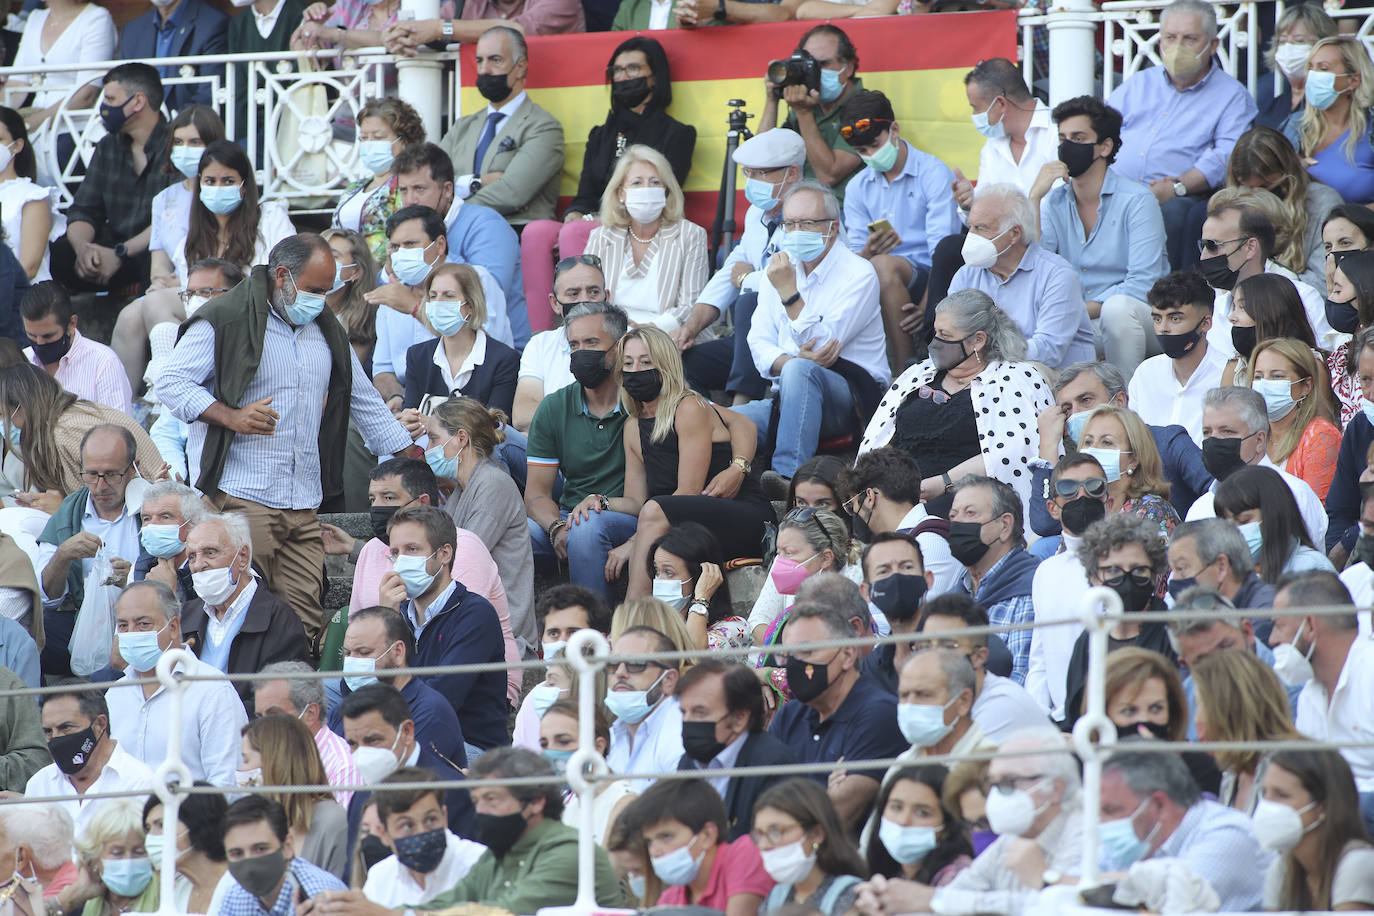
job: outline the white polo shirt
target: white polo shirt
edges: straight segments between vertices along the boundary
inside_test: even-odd
[[[79,796],[70,778],[53,763],[42,768],[29,779],[23,794],[33,797],[72,796],[67,800],[57,803],[71,815],[78,836],[82,834],[90,821],[104,803],[112,799],[89,799],[88,795],[130,790],[152,792],[153,774],[149,767],[126,751],[117,741],[107,761],[96,780]]]

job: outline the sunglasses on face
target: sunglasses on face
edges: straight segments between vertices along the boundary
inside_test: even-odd
[[[1125,570],[1116,566],[1102,566],[1097,569],[1098,576],[1103,585],[1113,588],[1118,587],[1124,584],[1128,575],[1137,586],[1147,586],[1153,579],[1153,573],[1149,566],[1140,566]]]
[[[1076,496],[1080,489],[1090,498],[1101,499],[1107,494],[1107,482],[1105,478],[1093,477],[1080,480],[1069,478],[1062,478],[1057,481],[1054,486],[1056,496],[1067,500]]]

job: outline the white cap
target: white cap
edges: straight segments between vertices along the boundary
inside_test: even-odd
[[[804,163],[806,156],[805,143],[798,133],[786,128],[775,128],[756,135],[738,146],[733,155],[734,160],[739,166],[751,168],[764,169],[795,165],[800,168]]]

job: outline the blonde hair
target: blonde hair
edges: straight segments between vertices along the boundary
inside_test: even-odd
[[[1247,131],[1238,139],[1227,164],[1227,186],[1234,188],[1243,188],[1247,179],[1259,178],[1266,181],[1277,177],[1288,182],[1288,193],[1281,196],[1273,192],[1283,213],[1283,224],[1288,228],[1281,245],[1277,239],[1272,258],[1297,274],[1306,269],[1308,255],[1305,244],[1308,215],[1305,207],[1310,182],[1308,174],[1288,139],[1278,131],[1266,126],[1257,126]],[[1275,229],[1283,233],[1277,223]]]
[[[1347,162],[1354,163],[1354,153],[1360,141],[1365,137],[1367,125],[1367,111],[1374,103],[1374,67],[1362,42],[1357,37],[1337,35],[1320,39],[1313,45],[1312,56],[1324,47],[1335,46],[1340,49],[1344,73],[1360,76],[1360,84],[1351,95],[1350,123],[1344,151]],[[1312,105],[1306,105],[1298,125],[1300,153],[1307,158],[1313,156],[1324,135],[1327,125],[1323,112]]]
[[[673,431],[676,411],[682,399],[694,395],[686,384],[680,355],[676,345],[667,333],[652,325],[642,325],[628,331],[618,343],[616,372],[618,383],[623,377],[626,344],[632,340],[640,340],[646,348],[655,368],[659,371],[662,381],[651,439],[655,443],[661,443]],[[643,405],[621,388],[621,401],[627,413],[637,418],[642,415]]]
[[[613,612],[609,641],[613,644],[628,630],[638,626],[648,627],[664,635],[674,645],[674,651],[686,652],[695,650],[696,646],[687,629],[681,614],[662,601],[651,597],[643,597],[629,600],[619,605]],[[690,661],[684,660],[678,662],[679,670],[690,665]],[[666,665],[671,667],[673,663],[669,660]]]
[[[262,780],[265,785],[292,786],[327,786],[330,780],[324,769],[318,749],[308,728],[295,717],[288,714],[257,717],[242,729],[242,735],[261,757]],[[283,805],[290,828],[304,833],[309,831],[315,806],[322,801],[330,800],[333,796],[326,791],[308,793],[287,793],[271,797]]]
[[[431,289],[438,278],[445,275],[454,276],[469,308],[466,326],[474,331],[479,330],[485,325],[488,315],[481,280],[474,268],[466,264],[444,262],[432,271],[422,285],[422,300],[429,302]]]
[[[76,839],[75,847],[79,861],[84,866],[98,871],[106,843],[135,834],[141,844],[146,836],[140,804],[132,799],[108,799],[98,807],[95,813]]]
[[[834,559],[831,568],[827,571],[837,572],[858,560],[856,545],[851,539],[848,527],[836,512],[828,509],[817,509],[806,522],[794,517],[795,509],[782,519],[778,527],[778,532],[793,529],[799,531],[816,554],[829,549]]]
[[[1134,499],[1151,493],[1167,500],[1171,486],[1163,474],[1162,461],[1153,437],[1148,428],[1134,411],[1111,403],[1095,408],[1089,415],[1083,429],[1100,417],[1107,416],[1114,417],[1124,430],[1128,444],[1137,461],[1138,466],[1128,479],[1126,489],[1128,497]]]
[[[1286,692],[1274,671],[1247,649],[1233,648],[1215,652],[1198,661],[1191,669],[1198,702],[1206,711],[1208,739],[1216,741],[1265,741],[1303,738],[1292,724],[1291,708]],[[1215,751],[1216,762],[1221,769],[1253,773],[1263,753],[1256,750],[1240,751]]]
[[[327,241],[337,238],[345,240],[352,254],[353,262],[359,270],[359,276],[350,282],[342,306],[336,314],[339,321],[345,327],[351,343],[364,345],[370,348],[376,344],[376,314],[378,306],[367,301],[365,295],[376,288],[379,267],[365,238],[355,231],[339,228],[328,228],[321,235]]]
[[[1247,219],[1245,211],[1252,208],[1262,214],[1267,219],[1274,233],[1272,249],[1267,256],[1276,259],[1280,253],[1288,250],[1293,243],[1293,226],[1285,206],[1278,196],[1264,188],[1234,187],[1225,187],[1213,194],[1207,204],[1207,216],[1214,217],[1228,210],[1238,210],[1242,233],[1248,236],[1253,230],[1246,225]],[[1302,265],[1307,263],[1304,253]],[[1298,243],[1300,247],[1303,241],[1299,238]]]
[[[452,435],[456,434],[460,429],[468,434],[471,445],[483,457],[489,457],[497,445],[503,443],[506,438],[502,426],[507,420],[502,410],[487,407],[474,398],[461,396],[449,398],[440,403],[430,413]]]
[[[1283,435],[1274,441],[1279,456],[1275,462],[1281,464],[1293,453],[1310,424],[1318,417],[1335,423],[1335,416],[1328,398],[1331,390],[1329,385],[1323,383],[1322,368],[1313,352],[1304,342],[1291,338],[1273,338],[1261,342],[1255,347],[1250,360],[1251,379],[1248,386],[1254,388],[1254,367],[1260,354],[1271,350],[1289,362],[1295,369],[1309,380],[1311,387],[1309,393],[1294,407],[1295,421]]]
[[[630,217],[625,205],[618,196],[631,165],[637,162],[646,162],[654,168],[665,190],[666,200],[661,219],[665,222],[678,222],[684,218],[684,195],[668,161],[661,153],[651,147],[641,144],[628,146],[620,157],[602,195],[599,214],[600,223],[606,227],[625,228],[630,225]]]

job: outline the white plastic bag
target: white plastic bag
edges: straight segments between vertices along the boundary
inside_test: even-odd
[[[87,676],[110,665],[114,630],[114,604],[120,589],[104,584],[113,574],[112,566],[103,551],[98,552],[85,579],[84,596],[69,645],[72,672],[79,676]]]

